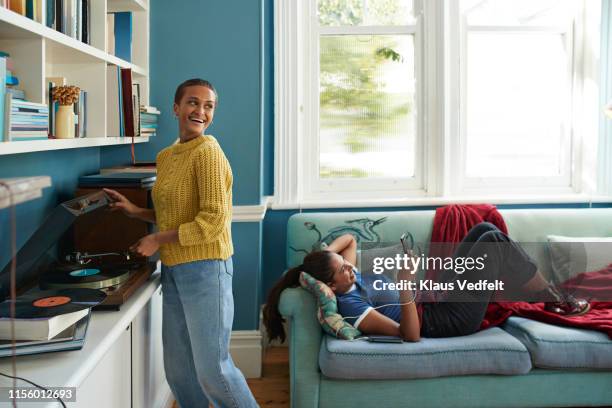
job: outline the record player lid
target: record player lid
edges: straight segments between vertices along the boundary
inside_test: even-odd
[[[111,199],[101,190],[100,191],[76,198],[62,203],[56,207],[17,253],[16,287],[20,288],[26,282],[33,280],[37,272],[37,268],[47,252],[61,237],[78,217],[107,206]],[[0,303],[8,297],[10,289],[10,259],[0,273]]]

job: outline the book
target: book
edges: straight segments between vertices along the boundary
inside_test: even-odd
[[[33,20],[35,20],[34,11],[34,0],[26,0],[25,15],[27,17]]]
[[[75,26],[75,34],[74,38],[82,42],[82,0],[74,0],[75,4],[76,12],[75,21],[76,19]]]
[[[54,337],[78,321],[89,313],[89,309],[86,308],[75,312],[63,314],[48,318],[13,319],[14,323],[14,338],[17,340],[48,340]],[[9,340],[12,338],[11,333],[11,319],[4,317],[0,319],[0,339],[5,340]]]
[[[81,9],[82,11],[81,16],[82,22],[81,27],[81,41],[87,44],[91,43],[89,39],[90,27],[90,5],[89,0],[79,0],[82,2]]]
[[[109,66],[107,69],[107,96],[106,100],[107,104],[107,128],[108,136],[116,137],[121,136],[120,123],[120,103],[121,97],[120,95],[121,89],[119,88],[118,75],[119,68],[114,66]]]
[[[128,62],[132,62],[132,12],[114,12],[114,46],[115,56]]]
[[[142,105],[141,104],[140,109],[141,112],[155,115],[160,115],[161,112],[155,107],[151,106]]]
[[[56,31],[63,32],[64,24],[64,10],[63,6],[64,0],[55,0],[55,27],[54,27]],[[52,0],[47,0],[50,1],[54,1]]]
[[[123,136],[131,137],[136,136],[134,124],[133,94],[132,79],[132,71],[128,68],[122,68],[121,73],[122,109],[124,121],[124,131]]]
[[[7,94],[10,101],[12,98],[11,94],[6,92],[6,88],[5,81],[4,77],[6,76],[6,57],[0,56],[0,129],[3,133],[3,137],[1,139],[5,141],[8,140],[8,128],[6,128],[5,119],[7,111],[6,108],[6,104]],[[10,108],[7,113],[10,115]]]
[[[56,336],[48,340],[40,340],[36,341],[28,340],[17,341],[15,347],[15,355],[23,355],[44,353],[67,350],[77,350],[83,347],[91,315],[89,310],[87,315],[74,324],[67,328]],[[0,357],[4,357],[13,355],[13,342],[9,340],[0,341]]]
[[[9,4],[11,10],[17,13],[25,16],[26,12],[26,0],[11,0]]]
[[[66,85],[66,77],[46,77],[48,91],[47,98],[47,102],[49,114],[49,123],[48,136],[52,138],[55,134],[55,119],[56,113],[59,107],[59,102],[52,99],[52,91],[53,87]]]
[[[133,90],[132,95],[133,100],[132,106],[132,110],[134,121],[134,136],[141,136],[141,127],[139,110],[140,100],[140,84],[135,83],[131,85]]]
[[[23,90],[15,88],[10,87],[6,87],[6,92],[11,94],[14,100],[15,99],[21,99],[21,100],[25,99],[25,93]]]
[[[46,26],[50,28],[55,29],[55,0],[47,0],[45,4],[46,4],[46,23],[45,21]]]

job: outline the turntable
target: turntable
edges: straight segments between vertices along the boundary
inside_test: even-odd
[[[94,254],[75,252],[66,257],[65,261],[52,264],[40,277],[39,284],[42,289],[90,288],[103,290],[107,295],[106,300],[93,309],[118,309],[123,302],[143,283],[147,281],[153,270],[155,265],[142,260],[134,259],[130,253],[108,253]]]
[[[126,251],[100,253],[72,252],[61,260],[54,256],[58,251],[56,247],[67,231],[79,217],[86,215],[95,217],[97,211],[106,207],[109,201],[104,192],[100,191],[62,203],[56,207],[42,225],[17,253],[17,287],[20,294],[37,285],[42,289],[74,289],[83,288],[100,289],[107,294],[106,299],[94,309],[113,309],[118,310],[128,297],[144,283],[155,269],[155,263],[151,263],[145,258],[136,258]],[[8,297],[10,263],[0,273],[0,303]]]

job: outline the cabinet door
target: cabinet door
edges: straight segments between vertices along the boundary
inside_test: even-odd
[[[118,407],[116,408],[130,407],[131,401],[131,334],[130,327],[128,326],[91,373],[77,390],[77,400],[75,405],[69,405],[81,408],[99,408]]]
[[[164,407],[170,396],[170,391],[165,378],[163,363],[162,340],[162,296],[160,287],[155,292],[148,303],[134,319],[132,325],[132,366],[133,381],[132,385],[133,401],[133,408]]]

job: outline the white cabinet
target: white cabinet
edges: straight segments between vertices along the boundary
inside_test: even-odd
[[[65,404],[72,408],[170,408],[172,401],[170,390],[164,375],[161,338],[162,300],[159,271],[145,284],[132,295],[119,311],[97,311],[92,314],[84,347],[80,350],[35,355],[17,356],[17,374],[45,387],[76,387],[76,402]],[[57,401],[50,403],[28,403],[28,408],[56,408],[61,406]],[[12,373],[11,358],[0,359],[0,372]],[[12,382],[9,378],[0,377],[0,387],[12,387]],[[18,382],[18,386],[27,386],[27,383]],[[0,403],[0,407],[5,407],[4,403]]]
[[[162,296],[160,287],[154,293],[148,303],[135,318],[132,323],[132,396],[133,408],[140,408],[161,407],[169,397],[169,391],[164,374],[162,344]]]
[[[78,408],[106,408],[110,407],[123,408],[129,408],[131,403],[131,328],[128,326],[114,343],[87,378],[77,390],[77,403],[67,404],[68,406]]]

